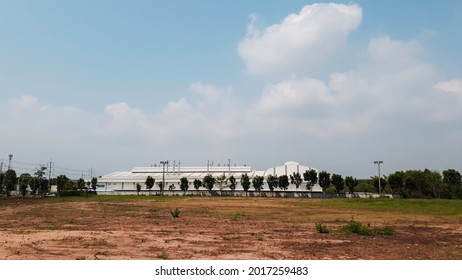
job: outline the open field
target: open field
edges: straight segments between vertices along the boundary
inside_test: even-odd
[[[312,199],[201,197],[94,196],[89,198],[22,198],[0,199],[0,259],[214,259],[462,259],[462,201],[450,200],[347,199]],[[393,235],[365,236],[341,233],[339,229],[352,219],[373,227],[391,226],[396,230]],[[332,231],[327,234],[318,233],[314,225],[321,221]],[[177,208],[181,211],[179,218],[173,218],[170,211]]]

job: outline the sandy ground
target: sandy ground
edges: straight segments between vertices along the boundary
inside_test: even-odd
[[[0,259],[64,259],[68,260],[119,259],[315,259],[462,259],[462,220],[458,217],[442,217],[413,214],[385,213],[370,211],[346,211],[333,208],[316,208],[317,200],[275,199],[263,199],[189,198],[168,201],[148,200],[99,201],[91,200],[67,201],[45,199],[5,200],[0,201]],[[315,226],[316,221],[323,221],[334,230],[353,217],[357,220],[374,226],[391,225],[397,230],[392,236],[362,236],[337,232],[326,234],[317,233]],[[169,210],[180,208],[180,218],[173,218]]]

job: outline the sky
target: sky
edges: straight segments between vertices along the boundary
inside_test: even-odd
[[[31,172],[41,164],[54,163],[53,175],[66,174],[72,178],[91,169],[98,175],[156,164],[163,160],[180,161],[182,166],[205,166],[208,160],[217,164],[250,165],[255,170],[264,170],[293,160],[308,166],[345,176],[368,178],[377,174],[376,160],[382,160],[382,175],[399,170],[426,169],[441,171],[450,168],[462,171],[462,35],[462,1],[337,1],[194,1],[85,1],[42,1],[0,0],[0,156],[5,168],[9,154],[13,154],[12,166],[23,172]]]

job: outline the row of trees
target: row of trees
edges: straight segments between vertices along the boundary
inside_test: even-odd
[[[283,190],[287,190],[290,183],[295,184],[298,188],[305,180],[307,189],[311,189],[317,182],[317,172],[314,170],[308,170],[303,175],[303,179],[299,173],[294,173],[290,176],[284,175],[280,176],[274,175],[269,175],[266,180],[270,191],[274,191],[277,187]],[[220,191],[228,187],[232,191],[236,190],[237,182],[236,178],[232,175],[227,178],[225,174],[215,177],[209,174],[204,177],[203,180],[195,179],[192,183],[195,189],[198,190],[202,187],[206,188],[210,193],[216,185]],[[240,182],[245,192],[249,191],[252,185],[257,192],[262,191],[266,179],[262,176],[256,176],[251,180],[249,176],[245,173],[241,175]],[[180,178],[180,189],[184,192],[188,190],[191,182],[186,177]],[[146,189],[150,191],[155,184],[155,179],[148,175],[145,182]],[[159,188],[162,194],[164,188],[162,184],[164,182],[157,182]],[[136,187],[138,194],[141,190],[141,185],[138,183]]]
[[[372,177],[369,179],[358,179],[348,175],[344,178],[338,174],[331,174],[325,171],[317,173],[315,169],[310,169],[301,174],[297,172],[288,176],[286,175],[279,176],[270,174],[266,178],[266,184],[271,192],[279,189],[283,191],[287,190],[290,184],[295,185],[297,189],[301,186],[305,186],[306,189],[312,191],[314,185],[319,184],[324,194],[335,193],[340,196],[343,193],[348,193],[352,195],[356,192],[390,194],[406,198],[462,198],[462,177],[460,173],[453,169],[449,169],[442,172],[442,174],[436,171],[431,171],[427,169],[423,171],[418,170],[398,171],[380,178],[380,191],[379,188],[379,177]],[[203,180],[195,179],[192,183],[195,189],[199,190],[202,186],[211,192],[216,185],[220,191],[228,187],[232,191],[236,190],[237,181],[234,176],[226,177],[224,174],[217,177],[210,175],[206,175]],[[241,175],[240,182],[243,189],[247,192],[253,187],[255,191],[259,192],[264,190],[265,178],[257,175],[251,179],[246,173]],[[188,178],[184,177],[180,179],[180,190],[187,191],[190,185]],[[155,184],[155,180],[150,175],[146,180],[145,184],[147,189],[151,190]],[[163,193],[162,181],[157,184]],[[137,187],[138,192],[142,189],[139,183]]]
[[[97,179],[95,176],[91,181],[87,182],[83,179],[75,180],[71,180],[64,175],[60,175],[55,178],[51,178],[48,180],[45,176],[47,167],[39,167],[34,174],[24,173],[18,177],[16,171],[12,169],[10,169],[0,174],[0,193],[4,195],[10,196],[12,192],[16,191],[18,189],[21,195],[25,196],[28,192],[33,195],[39,195],[44,196],[50,192],[51,185],[56,185],[59,196],[65,191],[82,191],[91,188],[95,191],[97,183]]]

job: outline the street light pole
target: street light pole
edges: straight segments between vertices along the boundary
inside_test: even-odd
[[[381,188],[381,180],[380,165],[383,164],[383,161],[373,161],[375,162],[373,163],[378,165],[378,181],[379,189],[379,193],[380,197],[382,195]]]
[[[11,168],[11,162],[13,155],[14,154],[10,154],[8,155],[9,157],[8,170],[12,169]]]
[[[161,191],[161,195],[163,195],[163,191],[165,186],[165,167],[166,163],[168,167],[169,162],[167,161],[160,161],[160,165],[161,163],[163,167],[163,175],[162,184]]]

